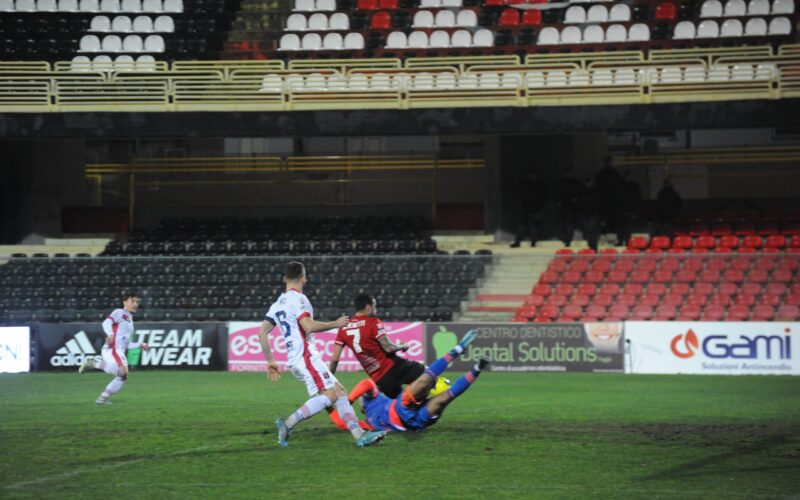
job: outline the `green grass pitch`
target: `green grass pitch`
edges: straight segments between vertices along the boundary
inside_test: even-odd
[[[419,434],[391,434],[376,447],[359,449],[322,414],[299,425],[286,449],[278,447],[273,424],[276,416],[286,416],[305,400],[305,387],[288,375],[271,385],[261,373],[135,372],[112,406],[96,406],[93,401],[110,379],[106,374],[46,373],[0,376],[0,498],[271,498],[642,498],[778,498],[800,495],[800,377],[631,376],[608,374],[533,374],[485,373],[468,392],[450,406],[438,424]],[[362,376],[343,373],[341,380],[350,389]]]

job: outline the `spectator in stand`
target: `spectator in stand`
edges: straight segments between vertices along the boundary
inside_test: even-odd
[[[630,171],[624,171],[622,178],[623,180],[621,188],[621,193],[619,202],[623,212],[619,222],[619,227],[617,231],[617,246],[626,246],[631,234],[631,230],[632,222],[638,213],[641,202],[641,190],[638,184],[632,179]]]
[[[520,183],[518,187],[520,191],[517,199],[519,223],[516,235],[515,240],[510,246],[516,249],[526,237],[530,239],[532,247],[536,245],[539,236],[541,232],[541,217],[540,213],[546,202],[548,195],[545,184],[538,177],[537,172],[531,171]]]
[[[574,177],[570,171],[566,171],[558,181],[555,186],[555,198],[559,220],[560,238],[567,247],[571,245],[573,234],[582,213],[581,209],[583,188],[579,180]]]
[[[599,197],[598,190],[592,185],[591,181],[587,181],[582,191],[581,216],[581,227],[584,238],[591,249],[597,251],[600,232],[600,224],[598,216],[598,201]]]
[[[619,239],[619,232],[623,215],[623,207],[620,201],[623,181],[619,172],[613,168],[611,157],[606,157],[603,168],[597,171],[594,178],[594,185],[596,189],[597,199],[597,205],[600,225],[603,233],[615,232]]]
[[[654,224],[653,231],[653,235],[665,235],[672,238],[675,221],[679,215],[682,209],[682,198],[673,187],[671,179],[665,178],[663,185],[656,198],[654,208],[654,216],[653,220]]]

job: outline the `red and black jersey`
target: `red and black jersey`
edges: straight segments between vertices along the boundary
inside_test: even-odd
[[[379,343],[378,339],[386,334],[384,326],[380,319],[356,314],[345,327],[339,329],[335,342],[340,345],[345,345],[351,349],[367,374],[375,381],[380,380],[392,367],[395,363],[393,357],[387,354]]]

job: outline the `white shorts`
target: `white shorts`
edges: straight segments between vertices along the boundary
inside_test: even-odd
[[[312,356],[297,364],[288,367],[294,376],[306,385],[309,396],[314,396],[328,389],[331,389],[338,382],[334,375],[330,372],[327,365],[317,356]]]
[[[102,349],[103,370],[110,375],[118,376],[118,374],[120,365],[127,367],[128,366],[126,354],[120,354],[119,351],[104,346]]]

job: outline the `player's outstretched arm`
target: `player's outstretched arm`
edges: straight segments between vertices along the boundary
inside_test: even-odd
[[[314,320],[309,316],[305,316],[300,320],[300,324],[304,331],[310,333],[328,330],[343,327],[347,325],[349,321],[349,316],[340,316],[337,320],[330,322],[322,322]]]
[[[409,349],[409,345],[404,343],[394,344],[388,339],[386,335],[381,335],[383,336],[378,337],[378,341],[381,347],[385,352],[391,354],[400,351],[406,351]]]
[[[277,364],[275,360],[269,344],[268,334],[274,327],[276,325],[268,320],[263,321],[258,335],[262,350],[267,361],[267,375],[270,381],[275,382],[279,380],[281,375]]]

